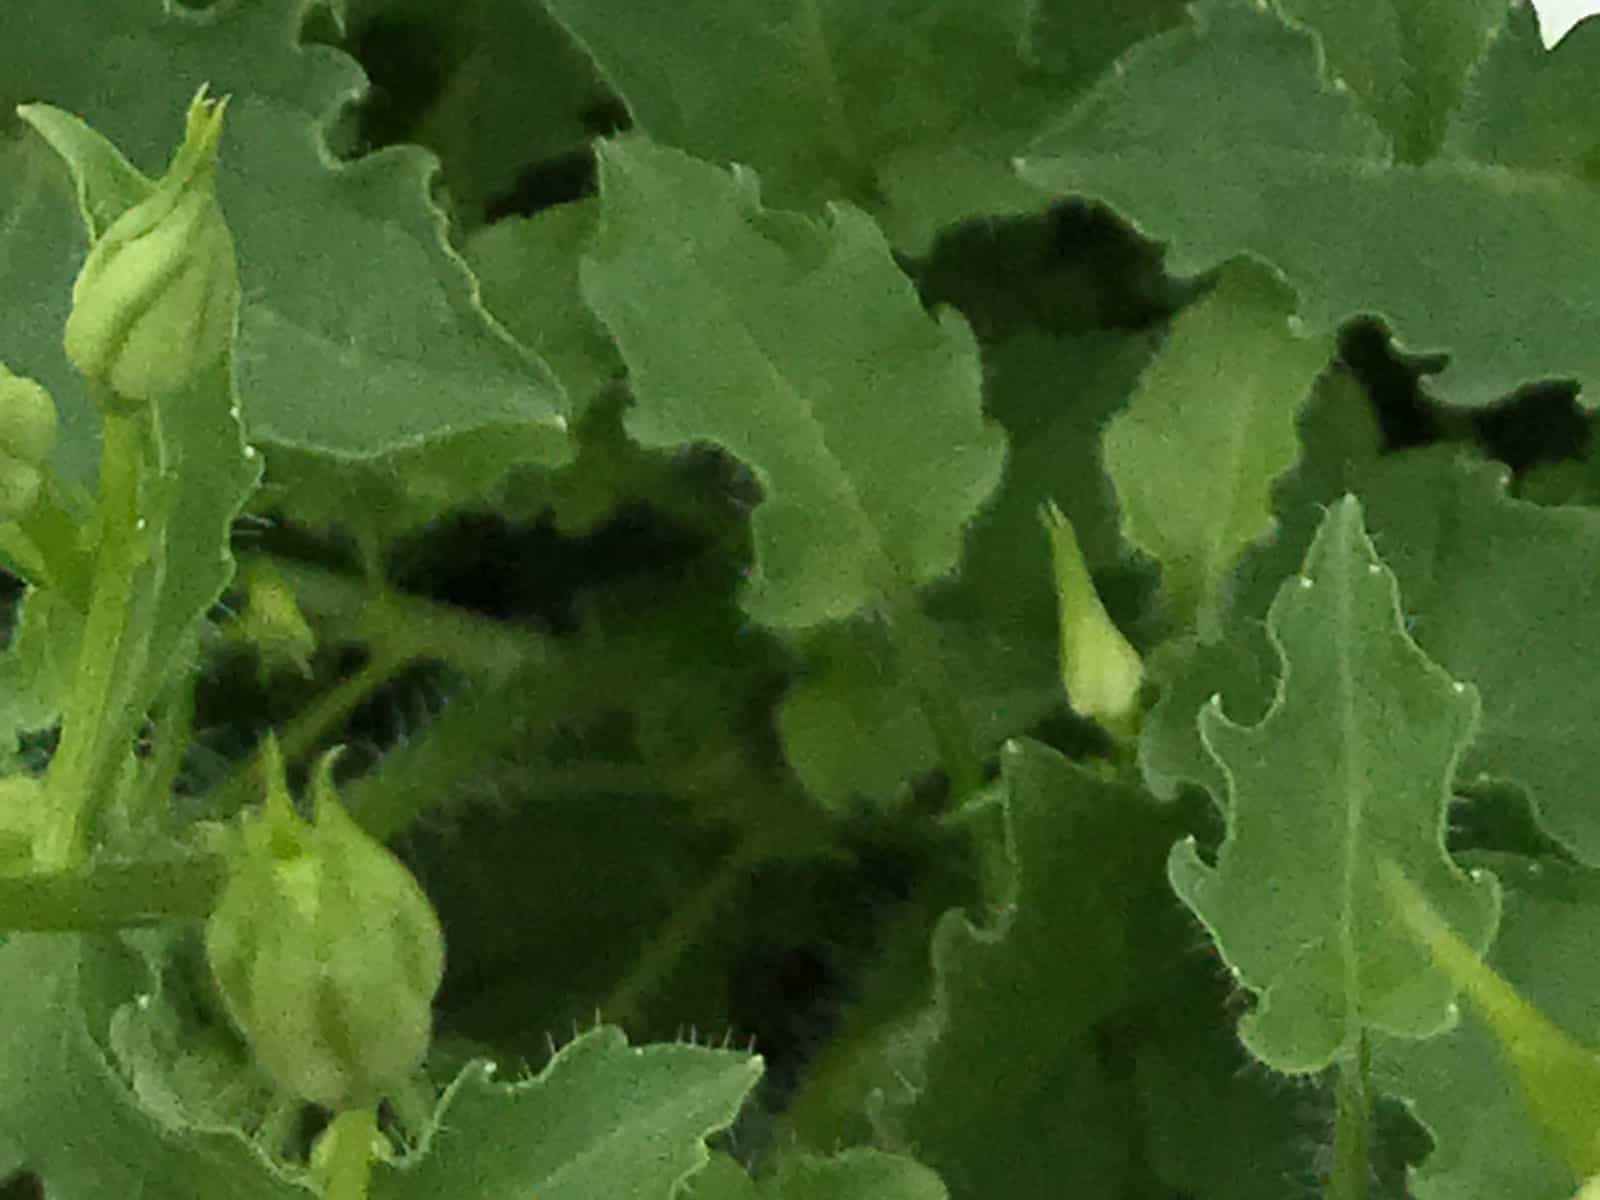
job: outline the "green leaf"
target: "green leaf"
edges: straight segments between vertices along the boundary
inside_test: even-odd
[[[714,441],[754,469],[766,493],[753,518],[757,563],[743,600],[749,614],[770,626],[795,630],[844,616],[950,573],[959,558],[962,528],[1000,480],[1004,435],[981,415],[978,349],[958,314],[927,315],[870,218],[852,208],[836,208],[825,223],[760,207],[753,175],[723,171],[674,151],[628,137],[601,147],[602,220],[582,274],[585,297],[609,327],[629,367],[638,404],[628,415],[628,432],[647,447]]]
[[[1260,623],[1283,578],[1296,570],[1329,503],[1358,486],[1362,471],[1378,457],[1382,439],[1365,392],[1344,368],[1336,367],[1321,376],[1299,419],[1301,447],[1295,468],[1274,489],[1274,536],[1247,549],[1225,587],[1224,636],[1208,645],[1193,637],[1161,645],[1148,661],[1150,677],[1162,691],[1142,725],[1139,758],[1146,786],[1163,799],[1172,799],[1183,781],[1205,786],[1219,809],[1227,802],[1226,776],[1202,744],[1196,716],[1215,695],[1236,720],[1255,722],[1271,702],[1277,674],[1277,658]]]
[[[323,125],[364,83],[353,63],[331,49],[298,44],[305,0],[215,5],[199,13],[181,5],[138,4],[110,11],[87,0],[59,4],[25,0],[9,14],[30,33],[0,45],[0,74],[10,101],[43,100],[82,117],[104,135],[107,146],[74,160],[104,166],[118,145],[133,163],[154,170],[164,163],[185,103],[202,81],[232,98],[218,181],[221,203],[237,243],[245,296],[236,364],[250,438],[347,460],[377,456],[436,438],[491,427],[516,428],[524,458],[555,462],[566,452],[562,392],[539,361],[518,345],[481,310],[471,275],[445,241],[443,218],[428,196],[435,163],[424,151],[396,147],[347,165],[334,162],[322,142]],[[7,275],[14,289],[0,321],[0,340],[12,365],[46,383],[64,405],[62,461],[88,476],[93,429],[82,387],[60,350],[60,333],[83,240],[55,209],[77,207],[62,177],[27,152],[10,147],[3,164],[6,226],[33,257],[55,265]],[[104,192],[90,189],[90,215],[102,214]]]
[[[1386,0],[1380,3],[1342,3],[1337,0],[1284,0],[1282,11],[1316,31],[1326,52],[1330,74],[1347,85],[1393,145],[1396,159],[1406,163],[1423,163],[1440,148],[1450,116],[1462,97],[1470,73],[1509,9],[1508,0],[1464,0],[1442,5],[1423,0]]]
[[[1258,266],[1242,262],[1226,269],[1213,292],[1177,317],[1167,341],[1142,377],[1127,410],[1113,419],[1102,437],[1106,469],[1117,489],[1127,539],[1161,563],[1163,589],[1174,620],[1182,627],[1198,626],[1203,641],[1218,636],[1219,587],[1245,546],[1272,529],[1271,485],[1297,459],[1296,416],[1332,351],[1332,338],[1295,336],[1292,295]]]
[[[948,1193],[934,1172],[910,1159],[872,1149],[856,1149],[828,1158],[811,1155],[792,1154],[782,1157],[774,1177],[763,1184],[760,1194],[773,1200],[946,1200]]]
[[[820,630],[804,643],[809,664],[806,674],[784,694],[777,720],[787,759],[811,794],[831,809],[842,810],[859,798],[882,806],[904,797],[903,787],[939,764],[938,748],[913,681],[897,668],[892,643],[880,625],[854,622]],[[1043,656],[1030,646],[1017,646],[970,623],[930,621],[925,628],[937,642],[927,649],[939,658],[951,679],[968,724],[982,750],[986,751],[1014,732],[1027,727],[1061,700],[1048,641]]]
[[[174,1122],[172,1109],[148,1110],[135,1098],[103,1044],[111,1014],[123,1004],[135,1003],[144,972],[129,969],[114,941],[63,935],[12,935],[0,950],[0,971],[9,982],[0,997],[0,1023],[8,1034],[0,1054],[0,1126],[21,1151],[29,1169],[41,1177],[51,1200],[99,1200],[111,1196],[159,1195],[177,1200],[215,1200],[219,1195],[251,1200],[305,1200],[308,1193],[295,1176],[273,1164],[243,1129]]]
[[[1542,827],[1589,863],[1600,863],[1600,820],[1591,798],[1600,752],[1590,734],[1595,703],[1600,703],[1600,631],[1580,616],[1593,605],[1587,582],[1600,567],[1600,513],[1584,508],[1544,508],[1507,497],[1508,473],[1500,464],[1471,461],[1443,446],[1378,463],[1362,489],[1405,592],[1419,644],[1451,673],[1474,681],[1484,696],[1483,716],[1476,741],[1460,767],[1463,780],[1487,775],[1511,781],[1527,792]]]
[[[1260,998],[1240,1033],[1254,1056],[1281,1072],[1312,1072],[1355,1050],[1363,1029],[1374,1028],[1402,1037],[1436,1036],[1449,1022],[1454,988],[1432,971],[1426,951],[1394,920],[1375,873],[1380,856],[1398,863],[1476,949],[1488,944],[1497,916],[1497,891],[1492,877],[1469,881],[1451,862],[1443,847],[1444,813],[1453,773],[1478,718],[1478,694],[1426,658],[1404,632],[1393,575],[1382,566],[1364,530],[1360,503],[1348,496],[1329,509],[1299,576],[1284,582],[1267,620],[1285,662],[1275,703],[1259,724],[1245,729],[1226,718],[1214,702],[1201,711],[1200,733],[1228,778],[1227,833],[1214,867],[1202,863],[1192,837],[1173,846],[1169,867],[1173,888],[1205,924],[1236,977]]]
[[[1425,652],[1454,676],[1472,681],[1482,693],[1483,707],[1476,737],[1456,769],[1461,784],[1487,776],[1510,781],[1528,796],[1541,827],[1588,863],[1600,863],[1600,819],[1590,801],[1592,781],[1600,765],[1588,732],[1600,694],[1600,633],[1571,616],[1592,606],[1586,582],[1600,567],[1600,514],[1585,507],[1543,507],[1507,496],[1508,473],[1501,464],[1474,460],[1453,446],[1435,446],[1347,465],[1348,470],[1308,484],[1285,510],[1281,535],[1242,568],[1234,616],[1250,617],[1258,612],[1268,584],[1309,540],[1306,518],[1347,486],[1361,496],[1371,526],[1400,582],[1413,636]]]
[[[357,46],[374,73],[375,100],[363,115],[362,132],[380,143],[402,141],[422,144],[439,155],[453,218],[468,229],[482,224],[487,209],[513,195],[528,164],[543,164],[586,153],[592,132],[586,114],[601,104],[615,106],[584,53],[541,4],[506,0],[460,0],[446,5],[433,0],[346,0],[346,45]]]
[[[1409,1190],[1420,1200],[1571,1200],[1581,1178],[1536,1119],[1508,1054],[1475,1004],[1463,1003],[1460,1024],[1442,1036],[1425,1042],[1377,1041],[1372,1057],[1375,1084],[1404,1101],[1434,1139],[1434,1151],[1413,1174]],[[1592,948],[1600,927],[1600,883],[1593,872],[1558,863],[1485,856],[1485,860],[1507,884],[1504,911],[1489,965],[1569,1037],[1591,1044],[1600,1025],[1600,978],[1596,978]],[[1566,1092],[1567,1114],[1580,1129],[1600,1130],[1592,1095]],[[1592,1074],[1592,1053],[1580,1068]]]
[[[1170,23],[1180,11],[1176,0],[1138,0],[1089,14],[1061,2],[1038,7],[1020,0],[904,0],[863,6],[850,0],[762,0],[730,7],[719,0],[695,0],[666,7],[643,0],[546,0],[621,94],[638,125],[656,139],[720,163],[747,163],[762,174],[777,204],[809,209],[842,198],[878,216],[898,248],[920,253],[942,226],[967,217],[1039,209],[1040,194],[1012,176],[1006,164],[1055,104],[1074,93],[1128,44]],[[951,69],[953,47],[959,47],[960,69]]]
[[[584,1200],[597,1195],[666,1196],[707,1161],[706,1136],[729,1125],[761,1074],[761,1059],[747,1053],[676,1044],[629,1047],[619,1030],[603,1026],[566,1045],[536,1078],[504,1084],[493,1081],[493,1067],[481,1062],[466,1067],[440,1103],[435,1124],[413,1157],[375,1170],[372,1200],[435,1200],[443,1196],[512,1197],[535,1195],[542,1200]]]
[[[1148,1137],[1148,1156],[1163,1182],[1194,1200],[1283,1200],[1302,1191],[1296,1184],[1312,1182],[1314,1150],[1310,1141],[1326,1120],[1313,1099],[1291,1081],[1256,1069],[1223,1016],[1229,999],[1211,955],[1187,955],[1178,966],[1179,973],[1164,980],[1167,990],[1150,1003],[1151,1023],[1135,1043],[1135,1071]]]
[[[518,340],[536,351],[550,365],[572,399],[575,413],[583,413],[601,390],[622,375],[622,363],[605,329],[584,305],[579,293],[579,259],[594,230],[599,213],[599,200],[590,199],[549,208],[529,218],[509,218],[480,230],[466,244],[463,254],[479,279],[484,303]]]
[[[1451,353],[1438,387],[1448,402],[1470,408],[1489,404],[1528,380],[1571,375],[1587,386],[1600,382],[1600,361],[1583,295],[1600,262],[1590,179],[1573,169],[1577,151],[1594,146],[1595,113],[1587,80],[1577,102],[1560,85],[1582,71],[1592,80],[1598,42],[1592,34],[1545,56],[1531,11],[1519,7],[1477,71],[1449,129],[1443,151],[1419,167],[1396,163],[1385,133],[1326,75],[1315,40],[1265,7],[1239,0],[1208,0],[1194,8],[1190,25],[1137,47],[1027,153],[1022,175],[1054,192],[1098,198],[1169,244],[1168,269],[1192,275],[1243,253],[1263,258],[1283,273],[1313,328],[1329,329],[1355,313],[1377,313],[1410,349]],[[1554,133],[1539,131],[1557,113]]]
[[[904,1144],[938,1172],[957,1199],[999,1196],[1023,1200],[1068,1195],[1136,1195],[1142,1181],[1137,1124],[1127,1115],[1138,1103],[1126,1080],[1109,1073],[1096,1047],[1096,1027],[1140,996],[1151,974],[1162,971],[1181,935],[1162,874],[1162,849],[1177,822],[1157,811],[1136,791],[1093,775],[1037,742],[1017,740],[1001,752],[1003,787],[962,812],[994,862],[991,918],[982,925],[958,911],[947,913],[934,935],[935,996],[933,1005],[905,1034],[896,1058],[901,1084],[886,1096],[878,1121],[891,1145]]]
[[[686,1192],[696,1200],[800,1200],[947,1200],[948,1194],[935,1173],[909,1158],[863,1147],[829,1157],[789,1152],[780,1156],[776,1170],[757,1186],[730,1156],[715,1153],[707,1168],[693,1177]]]

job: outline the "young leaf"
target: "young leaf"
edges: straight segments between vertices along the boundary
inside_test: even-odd
[[[412,1159],[375,1168],[373,1200],[433,1200],[447,1196],[536,1196],[543,1200],[580,1200],[599,1195],[669,1196],[680,1181],[707,1161],[704,1138],[729,1125],[762,1073],[761,1059],[747,1053],[680,1044],[630,1047],[617,1029],[603,1026],[566,1045],[537,1077],[514,1083],[494,1082],[492,1068],[480,1061],[465,1068],[441,1101],[435,1123]]]
[[[1272,528],[1271,485],[1297,458],[1296,416],[1333,349],[1331,337],[1297,337],[1291,326],[1294,298],[1261,267],[1244,261],[1227,267],[1211,294],[1179,315],[1167,340],[1142,377],[1127,409],[1111,421],[1103,436],[1103,459],[1121,502],[1126,538],[1162,565],[1162,584],[1172,616],[1182,627],[1197,625],[1203,641],[1218,637],[1219,587],[1245,546]]]
[[[1582,165],[1592,150],[1596,100],[1591,82],[1600,58],[1600,29],[1544,54],[1531,8],[1516,7],[1454,115],[1441,153],[1419,166],[1397,164],[1387,135],[1327,73],[1316,39],[1268,7],[1241,0],[1206,0],[1193,8],[1190,25],[1142,43],[1032,147],[1021,166],[1024,177],[1055,192],[1099,199],[1169,244],[1168,269],[1192,275],[1246,252],[1274,264],[1296,292],[1312,327],[1327,330],[1356,312],[1379,313],[1408,347],[1452,354],[1439,383],[1452,404],[1488,405],[1528,380],[1571,375],[1587,386],[1600,381],[1600,359],[1584,294],[1600,263],[1600,235],[1592,219],[1592,185]],[[1583,85],[1575,97],[1561,87],[1571,79]]]
[[[752,174],[726,171],[638,138],[625,138],[601,147],[602,221],[581,273],[585,297],[609,327],[630,370],[638,404],[628,417],[629,433],[648,446],[714,441],[756,470],[766,492],[753,517],[757,564],[743,601],[749,614],[772,627],[799,629],[849,614],[949,573],[958,561],[963,527],[998,484],[1004,452],[1004,435],[981,415],[978,348],[958,314],[927,314],[870,217],[851,208],[835,208],[825,223],[761,208]]]
[[[1444,814],[1454,769],[1477,721],[1478,695],[1427,659],[1404,632],[1393,576],[1379,563],[1353,496],[1329,509],[1299,576],[1285,581],[1267,621],[1284,661],[1276,701],[1260,723],[1247,729],[1228,720],[1213,702],[1200,712],[1201,735],[1228,779],[1227,834],[1213,867],[1202,863],[1192,837],[1174,846],[1168,865],[1173,888],[1205,924],[1236,977],[1260,999],[1240,1027],[1250,1052],[1278,1071],[1313,1072],[1353,1050],[1366,1027],[1402,1037],[1432,1037],[1450,1022],[1453,986],[1432,970],[1425,950],[1397,923],[1377,880],[1376,863],[1384,855],[1401,865],[1476,950],[1488,943],[1498,914],[1498,892],[1491,876],[1469,881],[1451,862],[1443,847]]]

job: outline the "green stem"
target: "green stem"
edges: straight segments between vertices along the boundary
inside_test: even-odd
[[[329,1139],[330,1156],[326,1169],[325,1200],[366,1200],[370,1181],[374,1142],[378,1135],[377,1112],[375,1107],[368,1106],[339,1113],[322,1136]]]
[[[1369,1194],[1371,1138],[1371,1098],[1369,1086],[1369,1047],[1363,1036],[1353,1053],[1340,1060],[1337,1069],[1336,1091],[1337,1105],[1333,1165],[1324,1194],[1326,1200],[1366,1200]]]
[[[369,580],[283,557],[267,556],[276,572],[290,585],[302,610],[333,638],[372,644],[380,656],[401,659],[437,658],[469,674],[502,677],[509,668],[549,655],[555,641],[534,631],[386,588],[375,593]]]
[[[914,596],[907,591],[888,597],[886,625],[899,670],[903,671],[917,693],[919,706],[929,726],[951,786],[950,807],[954,808],[983,785],[982,763],[976,750],[974,734],[960,705],[959,694],[942,651],[940,629],[922,612]]]
[[[123,416],[102,407],[102,446],[94,576],[73,685],[65,706],[60,743],[47,778],[54,823],[35,849],[38,860],[48,869],[66,868],[84,859],[87,837],[98,809],[107,802],[106,790],[117,760],[130,749],[118,735],[144,714],[116,711],[114,691],[124,680],[135,577],[140,561],[139,492],[144,450],[144,415]]]
[[[80,932],[144,926],[175,918],[202,919],[209,915],[224,879],[225,865],[220,855],[204,855],[186,859],[106,864],[88,868],[0,876],[0,929],[13,931]]]

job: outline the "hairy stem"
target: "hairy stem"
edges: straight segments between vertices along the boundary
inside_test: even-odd
[[[116,736],[142,715],[117,711],[116,690],[125,680],[135,575],[142,557],[139,509],[140,474],[144,456],[144,423],[140,415],[125,416],[103,409],[96,557],[91,594],[72,689],[66,703],[60,743],[47,778],[53,823],[36,848],[37,858],[48,869],[66,868],[82,860],[96,811],[108,801],[107,791],[117,760],[131,750]]]
[[[98,865],[94,867],[0,876],[0,930],[42,932],[83,932],[150,925],[173,918],[202,919],[209,915],[224,878],[225,864],[219,855],[202,855],[193,858]]]
[[[1324,1193],[1326,1200],[1366,1200],[1369,1194],[1371,1135],[1371,1096],[1369,1086],[1369,1049],[1365,1037],[1359,1039],[1355,1052],[1340,1061],[1337,1068],[1336,1091],[1337,1105],[1332,1169]]]

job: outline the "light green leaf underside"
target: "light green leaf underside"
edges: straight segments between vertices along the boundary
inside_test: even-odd
[[[1571,1200],[1580,1184],[1529,1116],[1518,1081],[1493,1035],[1470,1003],[1463,1002],[1461,1024],[1442,1036],[1425,1042],[1402,1043],[1384,1039],[1373,1046],[1373,1081],[1387,1093],[1405,1101],[1434,1139],[1433,1153],[1412,1173],[1409,1190],[1420,1200]],[[1555,864],[1489,860],[1507,884],[1504,913],[1489,962],[1530,1002],[1569,1034],[1592,1047],[1600,1034],[1600,981],[1592,948],[1600,934],[1600,884],[1593,873]]]
[[[1509,9],[1509,0],[1457,0],[1442,4],[1427,0],[1385,0],[1351,4],[1336,0],[1285,0],[1282,10],[1320,35],[1332,75],[1342,80],[1389,139],[1400,162],[1422,162],[1440,148],[1450,116],[1461,98],[1469,74]]]
[[[113,1009],[135,1000],[123,954],[108,943],[62,935],[13,935],[0,951],[0,970],[8,984],[0,993],[0,1025],[7,1033],[0,1050],[0,1122],[52,1200],[101,1200],[115,1196],[157,1195],[174,1200],[215,1200],[220,1196],[249,1200],[307,1200],[310,1191],[277,1170],[243,1132],[166,1124],[136,1102],[102,1045]]]
[[[885,1097],[877,1118],[888,1145],[904,1145],[940,1173],[954,1198],[1141,1195],[1149,1185],[1140,1133],[1122,1115],[1137,1102],[1127,1080],[1109,1074],[1095,1049],[1097,1024],[1120,1012],[1164,966],[1172,945],[1183,937],[1161,870],[1163,850],[1179,825],[1128,788],[1098,778],[1039,743],[1018,739],[1001,751],[1003,785],[962,812],[991,867],[990,918],[981,925],[963,912],[947,912],[934,934],[935,997],[932,1006],[906,1030],[892,1056],[900,1084]]]
[[[1420,166],[1399,165],[1384,132],[1325,74],[1314,37],[1246,0],[1208,0],[1194,8],[1190,25],[1139,45],[1026,154],[1023,177],[1052,191],[1100,199],[1170,245],[1169,268],[1191,275],[1246,252],[1272,263],[1299,295],[1304,316],[1324,330],[1357,313],[1374,312],[1389,321],[1401,342],[1418,352],[1449,351],[1452,361],[1436,381],[1445,400],[1464,406],[1485,406],[1529,380],[1570,375],[1586,385],[1600,384],[1600,361],[1588,298],[1600,261],[1600,228],[1593,220],[1593,190],[1586,174],[1574,171],[1573,139],[1596,146],[1592,84],[1575,99],[1559,92],[1570,70],[1600,62],[1595,36],[1565,44],[1546,64],[1531,13],[1518,11],[1489,49],[1447,131],[1443,153]],[[1536,162],[1517,144],[1565,148]],[[1554,138],[1540,129],[1554,116],[1560,132]]]
[[[1197,625],[1204,640],[1216,637],[1220,585],[1244,547],[1272,528],[1271,485],[1297,458],[1296,416],[1333,349],[1330,336],[1298,337],[1289,325],[1294,299],[1260,267],[1242,262],[1226,269],[1213,292],[1177,317],[1167,341],[1146,370],[1126,410],[1113,419],[1103,434],[1103,456],[1122,508],[1127,540],[1162,564],[1162,586],[1173,619],[1184,628]]]
[[[942,578],[957,565],[963,527],[1000,481],[1004,435],[981,415],[978,347],[958,314],[927,314],[870,218],[851,208],[832,209],[825,223],[760,207],[753,175],[727,172],[634,137],[601,147],[602,221],[581,273],[585,297],[609,328],[629,369],[637,404],[628,415],[628,432],[648,447],[712,441],[754,469],[766,494],[752,516],[758,563],[743,598],[748,613],[769,626],[795,629],[845,617],[889,595]]]
[[[353,62],[326,47],[299,45],[302,0],[219,4],[199,15],[151,0],[109,8],[86,0],[20,0],[7,14],[30,34],[0,42],[4,103],[43,100],[84,117],[147,174],[159,174],[178,135],[185,104],[202,81],[231,98],[218,181],[221,203],[237,241],[244,293],[237,371],[249,436],[336,457],[359,458],[490,425],[519,427],[528,459],[556,459],[565,451],[563,396],[545,367],[489,319],[478,304],[473,278],[445,241],[442,217],[427,196],[434,161],[416,148],[393,148],[348,165],[332,163],[321,141],[321,126],[365,86]],[[81,468],[91,461],[81,442],[94,428],[81,387],[58,347],[73,276],[84,252],[84,238],[53,209],[76,206],[64,173],[12,147],[3,161],[5,278],[12,297],[0,319],[0,343],[12,365],[45,381],[67,408],[69,438],[61,460]]]
[[[897,248],[920,253],[942,226],[969,216],[1038,210],[1043,196],[1008,170],[1009,160],[1050,113],[1128,45],[1175,20],[1181,8],[1174,0],[1137,0],[1090,12],[1062,3],[1035,5],[1016,0],[899,0],[863,5],[851,0],[693,0],[664,6],[648,0],[547,0],[624,99],[639,126],[655,138],[716,162],[749,164],[764,178],[775,204],[811,209],[838,198],[868,210],[884,224]]]
[[[706,1136],[729,1125],[761,1075],[761,1059],[751,1054],[675,1043],[630,1047],[619,1030],[603,1026],[566,1045],[536,1078],[512,1084],[495,1083],[482,1062],[467,1066],[441,1102],[436,1125],[413,1159],[376,1172],[372,1200],[434,1200],[461,1195],[493,1200],[538,1196],[539,1200],[589,1200],[597,1196],[666,1196],[707,1161]]]
[[[1200,711],[1200,735],[1225,772],[1229,788],[1227,834],[1213,868],[1201,862],[1192,837],[1173,847],[1169,868],[1173,888],[1206,925],[1236,977],[1260,999],[1240,1027],[1250,1052],[1280,1072],[1310,1072],[1351,1051],[1364,1027],[1406,1037],[1432,1037],[1448,1024],[1452,990],[1429,966],[1428,954],[1393,918],[1372,866],[1381,856],[1394,860],[1473,946],[1481,948],[1493,934],[1498,897],[1492,878],[1470,881],[1450,862],[1442,842],[1452,774],[1478,718],[1478,695],[1427,659],[1403,632],[1394,578],[1380,563],[1362,525],[1361,505],[1348,496],[1329,509],[1299,576],[1283,583],[1267,622],[1284,659],[1277,697],[1261,723],[1249,728],[1234,724],[1213,703]]]

